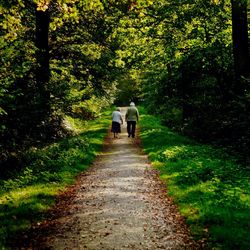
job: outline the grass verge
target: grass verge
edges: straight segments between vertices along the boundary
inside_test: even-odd
[[[160,120],[144,113],[142,108],[140,122],[141,138],[144,150],[149,156],[153,166],[159,170],[161,179],[165,182],[167,186],[168,194],[173,197],[179,207],[181,214],[185,216],[193,234],[198,241],[208,237],[208,249],[250,249],[250,232],[249,228],[250,216],[249,173],[246,166],[239,165],[236,160],[231,157],[221,149],[216,149],[210,146],[201,144],[172,132],[166,127],[161,125]]]
[[[7,243],[12,236],[16,235],[20,231],[28,229],[33,223],[43,219],[45,215],[46,210],[53,206],[56,196],[66,188],[66,186],[73,183],[77,174],[87,169],[95,158],[97,153],[101,151],[104,140],[110,120],[110,112],[106,112],[101,115],[101,117],[93,121],[85,121],[69,118],[68,122],[76,132],[76,135],[59,141],[41,148],[32,148],[25,154],[24,163],[25,167],[17,173],[13,173],[12,179],[4,180],[0,180],[0,249],[7,249]]]

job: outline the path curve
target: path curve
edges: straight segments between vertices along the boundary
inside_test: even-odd
[[[169,249],[179,250],[188,249],[199,249],[197,245],[191,238],[183,219],[178,212],[176,207],[171,200],[166,195],[166,190],[162,182],[159,180],[157,172],[152,168],[147,157],[140,149],[138,136],[134,139],[127,137],[125,125],[123,125],[120,139],[114,139],[110,133],[107,139],[103,153],[100,154],[91,168],[85,173],[79,175],[77,182],[59,201],[56,207],[53,211],[50,220],[44,222],[34,229],[32,240],[27,244],[25,249],[54,249],[58,250],[65,249],[115,250],[130,249],[140,250]],[[123,117],[125,112],[125,108],[122,108]]]

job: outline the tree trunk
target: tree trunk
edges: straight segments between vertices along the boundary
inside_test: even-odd
[[[247,0],[231,0],[232,6],[232,27],[233,49],[234,60],[235,78],[236,82],[235,87],[235,93],[241,95],[244,91],[245,87],[244,86],[244,82],[243,78],[249,77],[249,65],[250,67],[249,61],[248,38],[248,34],[247,11]]]
[[[39,114],[40,118],[45,117],[49,114],[50,110],[50,99],[49,101],[50,95],[48,89],[48,83],[50,78],[49,55],[48,34],[49,36],[49,14],[48,10],[42,11],[37,9],[36,14],[36,40],[37,54],[36,52],[37,66],[36,79],[38,91],[38,107],[40,115]]]

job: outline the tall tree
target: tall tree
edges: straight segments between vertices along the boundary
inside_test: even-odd
[[[237,83],[235,88],[236,94],[241,94],[244,90],[244,86],[242,86],[242,77],[245,78],[249,77],[249,67],[250,63],[249,59],[248,40],[248,34],[247,11],[247,0],[231,0],[232,8],[232,30],[233,44],[234,64],[235,72],[235,76]]]
[[[39,97],[38,104],[39,110],[42,114],[39,115],[39,118],[41,118],[45,115],[46,116],[49,112],[49,93],[47,87],[49,80],[50,76],[49,55],[49,46],[48,42],[49,38],[49,16],[48,5],[40,9],[38,5],[36,12],[36,42],[37,52],[36,54],[37,64],[36,79]]]

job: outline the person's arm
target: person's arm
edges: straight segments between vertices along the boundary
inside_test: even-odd
[[[136,113],[137,119],[137,123],[139,120],[139,115],[138,108]]]

